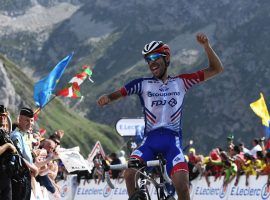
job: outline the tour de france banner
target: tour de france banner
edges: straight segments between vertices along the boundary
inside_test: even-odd
[[[219,200],[217,199],[226,200],[240,200],[244,199],[249,200],[270,200],[270,194],[268,191],[266,183],[267,183],[267,176],[261,176],[256,181],[256,176],[250,176],[248,180],[250,185],[246,186],[246,176],[240,176],[239,182],[237,186],[234,185],[235,179],[233,180],[224,191],[223,184],[223,178],[214,181],[214,177],[209,177],[211,185],[208,187],[204,177],[201,180],[197,179],[194,181],[192,181],[192,188],[191,199],[194,200]]]
[[[81,180],[81,182],[77,187],[75,194],[74,200],[87,200],[91,199],[98,200],[126,200],[128,199],[128,195],[125,182],[121,179],[118,180],[114,179],[116,180],[111,180],[115,188],[113,189],[112,190],[106,182],[107,181],[101,182],[98,185],[93,179],[88,182],[83,183]],[[148,186],[149,194],[151,196],[151,200],[158,200],[156,191],[152,184]]]
[[[77,182],[77,176],[75,175],[68,175],[66,179],[64,180],[59,181],[57,184],[59,186],[60,190],[60,194],[61,200],[73,200],[74,198],[74,197],[78,183]]]
[[[69,173],[72,172],[79,170],[89,170],[87,171],[91,172],[88,161],[84,159],[80,153],[79,152],[79,147],[73,147],[75,148],[67,149],[62,149],[62,148],[58,151],[59,157],[63,163],[66,169]]]
[[[237,186],[234,185],[235,178],[224,191],[223,184],[223,177],[214,181],[214,177],[209,177],[210,181],[210,187],[208,187],[204,177],[195,179],[191,182],[190,195],[192,200],[270,200],[270,194],[268,191],[266,183],[267,181],[267,176],[260,176],[257,180],[255,176],[249,176],[249,184],[247,187],[245,181],[246,178],[244,174],[240,179]],[[60,186],[61,190],[61,199],[71,200],[86,200],[90,199],[99,200],[127,200],[128,196],[125,182],[123,179],[117,180],[111,180],[114,185],[114,189],[111,189],[106,182],[106,181],[98,183],[93,179],[85,181],[81,180],[79,184],[76,181],[76,177],[72,177],[74,178],[66,181],[62,181]],[[156,191],[152,184],[148,187],[149,193],[152,200],[157,200],[157,196]]]

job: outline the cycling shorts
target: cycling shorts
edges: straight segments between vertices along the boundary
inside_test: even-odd
[[[140,147],[133,152],[130,157],[139,159],[145,162],[156,159],[157,155],[161,153],[166,160],[167,161],[166,165],[166,169],[169,176],[171,176],[177,171],[178,171],[182,170],[187,172],[188,174],[188,166],[185,160],[184,155],[181,148],[181,140],[179,136],[175,134],[175,132],[169,129],[163,128],[159,128],[151,131],[147,133],[147,135],[144,139]]]

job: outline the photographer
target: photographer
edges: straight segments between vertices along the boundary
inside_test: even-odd
[[[6,109],[3,105],[0,105],[0,199],[11,200],[12,198],[12,193],[11,178],[8,172],[8,168],[7,164],[9,157],[10,154],[16,153],[16,149],[13,144],[9,143],[10,139],[9,140],[8,129],[8,113]]]

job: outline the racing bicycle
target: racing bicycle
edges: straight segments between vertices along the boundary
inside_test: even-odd
[[[173,196],[175,191],[174,191],[171,180],[168,176],[166,170],[166,161],[162,155],[158,155],[156,160],[147,161],[145,164],[137,159],[132,159],[126,164],[108,165],[105,160],[102,160],[102,164],[104,171],[105,175],[105,179],[108,185],[111,189],[115,188],[113,184],[110,179],[109,170],[124,170],[130,168],[136,169],[135,180],[135,193],[128,200],[151,200],[151,197],[149,193],[149,185],[151,184],[154,186],[158,200],[176,200]],[[150,168],[155,168],[158,173],[159,180],[154,178],[148,170]]]

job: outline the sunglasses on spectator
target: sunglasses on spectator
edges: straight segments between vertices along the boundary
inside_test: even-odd
[[[155,61],[160,58],[166,56],[165,54],[155,53],[156,54],[152,54],[146,57],[145,56],[145,60],[148,64],[150,61]]]

